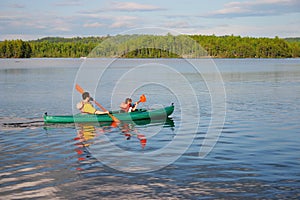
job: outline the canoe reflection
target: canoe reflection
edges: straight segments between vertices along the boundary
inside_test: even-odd
[[[73,139],[77,142],[75,144],[77,148],[75,150],[79,157],[78,158],[79,161],[85,161],[87,157],[88,148],[92,145],[96,143],[98,144],[101,143],[101,136],[112,136],[106,134],[110,133],[120,133],[124,137],[125,141],[138,139],[141,149],[145,148],[147,144],[147,136],[137,129],[153,126],[160,126],[165,128],[167,127],[174,128],[174,122],[171,118],[161,119],[151,120],[149,119],[145,120],[131,121],[122,122],[118,124],[113,123],[109,122],[93,123],[76,123],[77,136]],[[116,137],[118,137],[114,134],[112,134]]]
[[[131,121],[122,122],[116,125],[113,121],[113,123],[109,122],[95,123],[80,123],[76,124],[77,132],[77,137],[73,139],[78,140],[77,146],[80,146],[87,147],[92,144],[92,139],[93,139],[97,136],[103,135],[104,134],[110,132],[116,128],[118,128],[125,137],[126,140],[130,140],[133,136],[135,136],[140,140],[142,148],[144,148],[146,144],[146,136],[138,131],[139,126],[140,127],[144,127],[146,125],[153,126],[174,127],[174,122],[171,118],[168,118],[164,119],[149,120],[151,119],[144,120],[140,120],[129,122]]]

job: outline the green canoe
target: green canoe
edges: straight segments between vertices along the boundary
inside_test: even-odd
[[[172,105],[164,108],[152,110],[139,110],[134,112],[126,113],[122,113],[118,111],[114,111],[110,113],[117,118],[121,121],[133,121],[149,119],[157,119],[166,118],[173,113],[174,109],[174,105],[172,103]],[[65,115],[51,116],[46,114],[45,112],[44,118],[44,122],[47,123],[72,123],[77,122],[75,123],[97,122],[111,122],[113,121],[111,117],[110,116],[106,114],[96,115],[87,114]]]

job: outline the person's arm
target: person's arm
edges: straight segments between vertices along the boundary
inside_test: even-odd
[[[95,114],[108,114],[110,112],[108,111],[104,111],[104,112],[97,110],[96,109]]]
[[[135,102],[135,104],[132,108],[132,111],[135,111],[137,107],[139,102]]]
[[[77,103],[76,108],[81,111],[81,110],[83,107],[84,106],[82,102],[78,102],[80,103]]]

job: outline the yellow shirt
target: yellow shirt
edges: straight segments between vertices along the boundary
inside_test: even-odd
[[[95,114],[96,110],[91,103],[87,103],[83,104],[83,107],[81,108],[81,112],[85,113],[94,114]]]

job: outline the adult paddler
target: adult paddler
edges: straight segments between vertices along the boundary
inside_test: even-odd
[[[82,92],[82,98],[83,100],[81,102],[77,103],[76,107],[82,112],[80,113],[95,114],[108,114],[109,112],[107,111],[103,112],[98,110],[92,105],[91,101],[93,101],[93,99],[88,92],[84,92],[83,94]]]

